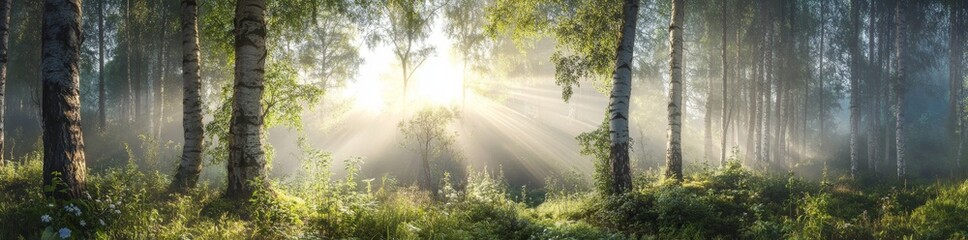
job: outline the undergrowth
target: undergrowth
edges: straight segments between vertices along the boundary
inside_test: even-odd
[[[656,181],[655,173],[643,173],[637,178],[636,189],[626,194],[608,196],[592,191],[589,183],[575,183],[574,179],[549,179],[549,187],[538,203],[526,203],[527,198],[517,197],[495,171],[468,171],[465,187],[457,188],[444,181],[439,200],[416,187],[402,184],[388,176],[377,179],[359,179],[360,160],[349,161],[346,177],[334,179],[329,172],[330,156],[324,153],[309,154],[303,170],[296,177],[272,180],[272,190],[260,191],[244,204],[223,199],[219,190],[206,182],[186,194],[170,194],[165,188],[171,179],[164,173],[140,170],[133,158],[125,165],[91,173],[88,179],[86,198],[70,201],[56,201],[45,199],[41,185],[42,154],[36,151],[0,167],[0,234],[0,239],[57,239],[61,238],[96,239],[909,239],[968,239],[968,182],[913,185],[902,188],[889,184],[860,183],[847,179],[825,179],[820,182],[806,181],[790,174],[764,174],[751,172],[734,162],[725,167],[692,173],[681,185]]]

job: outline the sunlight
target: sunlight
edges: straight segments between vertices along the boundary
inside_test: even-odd
[[[372,114],[380,113],[384,108],[385,102],[383,95],[383,87],[377,79],[371,78],[364,78],[353,82],[348,85],[347,89],[344,93],[349,97],[353,98],[354,106],[356,108]]]
[[[424,102],[436,106],[449,106],[458,103],[461,97],[461,86],[463,77],[459,63],[448,54],[440,54],[437,56],[431,57],[414,79],[415,83],[412,90],[415,94],[416,100],[420,102]]]

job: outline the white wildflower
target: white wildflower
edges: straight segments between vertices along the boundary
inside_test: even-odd
[[[86,222],[84,220],[80,220],[79,225],[82,226],[86,226]]]
[[[41,221],[45,223],[49,223],[52,219],[50,216],[45,214],[46,215],[41,216]]]
[[[48,204],[48,207],[54,207],[54,204]]]
[[[115,211],[114,209],[114,213],[117,214],[121,214],[121,211],[116,209]]]
[[[104,221],[101,219],[98,220],[100,225],[103,226],[105,226],[106,225]]]
[[[67,228],[60,228],[58,232],[60,238],[65,239],[70,237],[71,235],[71,230]]]
[[[110,209],[114,209],[116,206],[114,204],[110,204],[109,207]]]
[[[409,231],[413,232],[417,232],[421,230],[421,229],[408,222],[407,224],[406,222],[406,225]]]

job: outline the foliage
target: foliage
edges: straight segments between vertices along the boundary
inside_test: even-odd
[[[354,158],[347,161],[345,178],[333,178],[330,172],[331,155],[318,150],[304,156],[303,169],[296,177],[276,180],[248,200],[247,208],[239,212],[238,203],[219,198],[219,192],[206,183],[186,194],[171,194],[166,191],[168,177],[154,170],[143,170],[137,155],[131,155],[126,166],[109,168],[91,174],[88,184],[89,198],[66,201],[44,199],[40,185],[41,155],[38,151],[0,167],[0,190],[8,194],[0,195],[0,224],[23,226],[0,229],[0,238],[59,238],[61,228],[69,230],[72,238],[125,239],[241,239],[248,238],[271,239],[429,239],[765,239],[956,239],[965,237],[965,217],[968,212],[968,183],[920,185],[898,188],[843,179],[815,182],[788,175],[754,173],[742,167],[735,158],[723,168],[701,170],[688,176],[681,185],[665,184],[649,178],[640,179],[635,190],[626,194],[611,196],[587,192],[578,173],[547,180],[560,183],[546,190],[547,196],[533,208],[511,195],[501,171],[470,170],[463,188],[452,187],[449,181],[444,181],[444,200],[434,200],[429,193],[410,186],[399,185],[394,178],[359,179],[362,158]],[[455,178],[445,173],[444,179]]]
[[[587,156],[592,156],[595,162],[595,169],[594,176],[596,189],[601,193],[609,194],[612,188],[611,185],[612,178],[611,177],[609,151],[611,143],[609,136],[609,127],[607,121],[603,121],[601,125],[596,129],[592,131],[583,133],[576,137],[580,148],[580,154]]]
[[[440,164],[433,164],[431,160],[435,159],[447,150],[453,150],[453,145],[456,134],[449,131],[447,126],[456,118],[457,112],[444,108],[427,108],[417,112],[411,119],[399,122],[398,127],[403,136],[402,146],[418,154],[420,163],[423,168],[421,174],[425,175],[422,183],[432,191],[437,191],[439,183],[438,177],[443,177],[443,174],[435,174],[435,169],[432,165],[442,165]],[[439,198],[439,193],[435,192],[432,194]]]
[[[587,79],[598,80],[610,90],[610,81],[605,81],[614,69],[615,51],[620,39],[617,33],[621,26],[621,1],[615,0],[600,1],[596,0],[563,1],[558,0],[498,0],[487,8],[488,13],[486,30],[493,37],[509,35],[521,45],[545,35],[552,36],[559,42],[550,60],[555,64],[555,83],[562,88],[562,99],[568,101],[573,93],[573,87],[580,85],[580,80]],[[602,33],[615,33],[610,35]]]

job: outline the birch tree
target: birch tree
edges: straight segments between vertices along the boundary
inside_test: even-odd
[[[202,168],[202,155],[204,136],[201,107],[200,54],[198,23],[198,6],[196,0],[181,0],[182,39],[183,71],[182,75],[183,81],[183,115],[184,143],[182,154],[172,185],[172,190],[181,191],[195,186]]]
[[[613,75],[612,89],[609,98],[609,108],[608,112],[610,144],[609,153],[610,170],[612,177],[612,193],[624,193],[632,189],[631,172],[629,158],[629,108],[632,82],[631,78],[632,71],[631,67],[633,58],[636,30],[637,16],[640,2],[636,0],[626,0],[623,4],[623,21],[619,46],[616,51],[617,58],[616,65]]]
[[[721,121],[722,127],[720,159],[720,166],[726,166],[726,140],[729,127],[730,116],[732,112],[727,109],[728,101],[728,85],[727,46],[727,12],[726,8],[728,4],[726,0],[722,0],[720,7],[722,29],[721,44],[721,54],[722,78],[722,102]]]
[[[950,136],[950,141],[954,145],[953,156],[953,161],[956,166],[960,166],[960,160],[962,156],[963,127],[964,107],[963,103],[964,80],[963,69],[964,47],[965,43],[963,26],[966,18],[964,7],[967,4],[962,1],[954,1],[949,4],[949,39],[948,43],[949,57],[949,119],[948,123]]]
[[[102,131],[106,126],[106,94],[105,84],[104,55],[105,46],[104,31],[104,10],[105,0],[97,0],[98,18],[98,117],[98,126]]]
[[[683,43],[682,36],[683,32],[684,4],[684,0],[672,0],[672,6],[671,23],[669,27],[670,37],[671,58],[670,65],[670,80],[668,108],[668,120],[667,147],[665,160],[666,164],[665,177],[681,182],[683,178],[682,169],[681,134],[682,121],[681,117],[682,89],[682,55]]]
[[[9,58],[8,57],[8,44],[9,36],[11,0],[0,0],[0,166],[4,165],[4,149],[5,145],[4,136],[5,131],[4,126],[6,122],[5,118],[6,98],[7,68]]]
[[[236,5],[234,22],[235,30],[235,76],[231,119],[229,125],[229,156],[227,164],[228,180],[226,195],[231,198],[246,199],[254,193],[261,184],[265,184],[266,172],[266,159],[262,141],[263,110],[262,101],[264,87],[265,61],[267,56],[266,43],[266,0],[239,0]]]
[[[906,161],[905,156],[906,152],[904,108],[906,76],[905,67],[905,50],[906,44],[905,37],[904,15],[905,13],[903,4],[905,0],[897,0],[895,8],[895,26],[896,30],[894,35],[895,39],[895,50],[896,56],[894,84],[893,89],[895,96],[895,137],[897,177],[903,180],[906,176]]]
[[[859,141],[860,106],[860,97],[861,93],[860,82],[860,67],[861,55],[859,49],[860,27],[860,0],[850,0],[850,10],[849,33],[847,41],[848,49],[850,57],[850,105],[849,142],[850,154],[850,169],[851,177],[856,177],[858,171],[859,153],[858,145]]]
[[[45,0],[44,5],[42,37],[42,76],[43,81],[42,106],[44,155],[43,174],[45,187],[53,185],[55,191],[45,191],[45,195],[63,199],[68,198],[79,198],[84,190],[86,171],[83,137],[81,126],[79,86],[79,65],[83,34],[81,22],[81,0]]]

